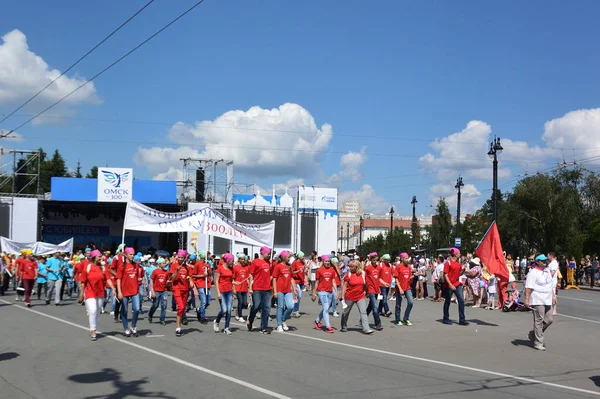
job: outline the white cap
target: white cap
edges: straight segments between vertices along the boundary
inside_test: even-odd
[[[152,258],[148,261],[151,263],[155,263],[156,260]]]
[[[355,255],[353,259],[355,260],[359,260],[361,258],[357,255]]]

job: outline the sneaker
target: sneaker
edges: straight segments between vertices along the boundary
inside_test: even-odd
[[[177,337],[181,337],[182,335],[182,333],[180,329],[176,329],[175,333]]]
[[[285,322],[282,322],[282,327],[284,331],[288,331],[289,329],[289,328]]]
[[[313,324],[315,328],[315,329],[320,330],[322,328],[322,324],[319,322],[318,321],[314,321]]]
[[[528,337],[529,339],[532,343],[535,342],[535,338],[534,331],[532,330],[530,330],[528,334]]]
[[[163,320],[161,321],[160,322],[161,326],[166,326],[166,322]]]
[[[371,329],[368,330],[364,331],[363,330],[363,334],[368,335],[373,333],[375,331]]]
[[[239,316],[235,316],[235,320],[239,322],[240,320]]]
[[[227,334],[225,335],[230,335],[232,334],[229,328],[225,328],[223,331],[223,333]]]
[[[282,326],[281,325],[277,327],[277,332],[281,332],[280,333],[284,332],[284,330]]]
[[[470,323],[466,321],[461,321],[460,320],[459,325],[464,326],[468,326]]]
[[[97,340],[97,336],[96,335],[92,335],[90,338],[91,341],[95,341]]]
[[[242,323],[244,323],[246,320],[245,321],[244,317],[239,317],[239,320],[238,321]]]
[[[139,337],[139,335],[136,329],[137,328],[132,328],[131,332],[134,337]]]
[[[297,313],[296,311],[293,315],[295,316],[293,317],[300,318],[301,316],[301,315],[299,311]]]
[[[336,312],[334,312],[333,315],[333,317],[338,318],[340,315]]]
[[[127,338],[131,337],[131,333],[130,330],[125,330],[124,335]]]
[[[267,335],[271,334],[270,330],[266,329],[264,330],[259,331],[262,333],[260,334],[263,334]]]
[[[112,311],[111,310],[110,315],[113,315],[114,317],[114,311]]]
[[[406,320],[405,322],[404,320],[404,324],[407,326],[412,326],[412,322],[411,324],[410,320]]]
[[[152,316],[148,316],[148,322],[151,323],[152,323],[153,319],[153,317]]]
[[[200,322],[202,324],[208,324],[208,320],[206,319],[201,319]]]
[[[340,332],[344,332],[344,333],[348,331],[346,327],[342,327],[340,331]]]
[[[334,331],[332,327],[331,326],[329,327],[325,330],[327,334],[328,333],[334,333]]]
[[[546,350],[545,346],[541,345],[534,345],[534,349],[541,351],[545,351]]]
[[[252,331],[253,325],[252,327],[252,323],[248,320],[246,324],[247,329],[248,331]]]
[[[182,324],[184,325],[188,325],[188,321],[187,318],[185,318],[182,320]]]
[[[380,324],[379,324],[375,326],[375,330],[379,331],[383,330],[383,326]]]
[[[105,314],[106,313],[104,309],[102,309],[101,312],[101,314]]]
[[[214,321],[213,322],[213,328],[214,332],[218,333],[219,332],[220,332],[219,322],[218,324],[216,320]]]
[[[401,321],[399,321],[394,323],[398,326],[402,326],[403,324],[403,322]]]
[[[31,306],[31,303],[26,303],[26,307],[29,308],[31,308],[32,304]]]
[[[454,323],[450,320],[445,320],[444,319],[443,324],[449,325],[451,325]]]

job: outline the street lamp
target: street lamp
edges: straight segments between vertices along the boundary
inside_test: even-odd
[[[412,248],[415,249],[416,241],[416,230],[417,226],[416,211],[416,205],[418,201],[417,202],[416,196],[413,196],[411,201],[412,207],[412,222],[411,226],[412,236]]]
[[[464,186],[462,178],[460,175],[455,186],[458,192],[457,193],[457,216],[456,233],[455,237],[460,239],[460,221],[461,199],[461,187],[465,187]]]
[[[394,209],[392,206],[390,209],[390,225],[389,244],[389,253],[391,257],[393,252],[393,250],[392,252],[393,240],[393,219]]]
[[[493,221],[497,222],[497,201],[498,179],[498,163],[497,156],[502,152],[503,148],[500,142],[500,138],[494,137],[494,140],[490,144],[490,150],[488,151],[488,155],[493,161],[493,186],[492,201]]]

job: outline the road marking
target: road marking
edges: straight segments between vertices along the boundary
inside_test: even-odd
[[[476,373],[485,374],[536,384],[577,392],[600,396],[600,392],[594,391],[538,380],[477,368],[470,367],[431,359],[424,358],[387,351],[345,343],[288,332],[277,335],[286,335],[342,346],[364,351],[378,353],[396,357],[418,361],[426,363],[434,364],[456,369],[456,368]],[[245,326],[244,324],[236,323],[230,323],[241,326]]]
[[[159,337],[163,337],[166,335],[144,335],[144,337],[149,338]]]
[[[593,323],[600,324],[600,321],[593,320],[582,318],[571,316],[563,314],[557,314],[558,316],[565,317],[577,320],[589,322]]]
[[[583,299],[571,297],[559,295],[557,298],[560,300],[561,299],[566,299],[580,301],[585,302],[589,302],[593,303],[595,301],[591,300]]]
[[[179,364],[228,381],[245,387],[278,399],[293,399],[289,397],[241,380],[237,378],[211,370],[200,366],[157,351],[134,343],[129,341],[111,336],[105,335],[106,338],[138,349],[172,361]],[[28,308],[17,306],[11,306],[14,308],[22,310],[26,312],[33,313],[89,332],[89,328],[75,323],[74,323]],[[13,303],[4,300],[0,300],[0,302],[11,305],[13,305]]]

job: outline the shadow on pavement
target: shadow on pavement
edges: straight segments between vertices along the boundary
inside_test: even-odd
[[[163,392],[146,392],[142,390],[142,386],[149,383],[148,378],[144,378],[139,380],[129,381],[123,381],[121,373],[111,368],[104,368],[102,371],[84,374],[78,374],[68,377],[69,381],[82,384],[91,384],[111,382],[116,390],[116,392],[107,395],[87,396],[86,399],[120,399],[128,397],[153,398],[177,399]],[[94,392],[93,386],[90,386],[90,392]]]
[[[600,376],[593,376],[589,378],[591,379],[589,380],[592,380],[598,388],[599,386],[600,388]]]
[[[530,340],[518,339],[516,339],[510,342],[515,346],[520,346],[533,347],[533,345]]]
[[[20,356],[18,353],[14,352],[7,352],[5,353],[0,353],[0,361],[12,360]]]
[[[492,323],[491,323],[478,319],[468,319],[467,318],[468,322],[481,326],[492,326],[496,327],[500,325]]]

